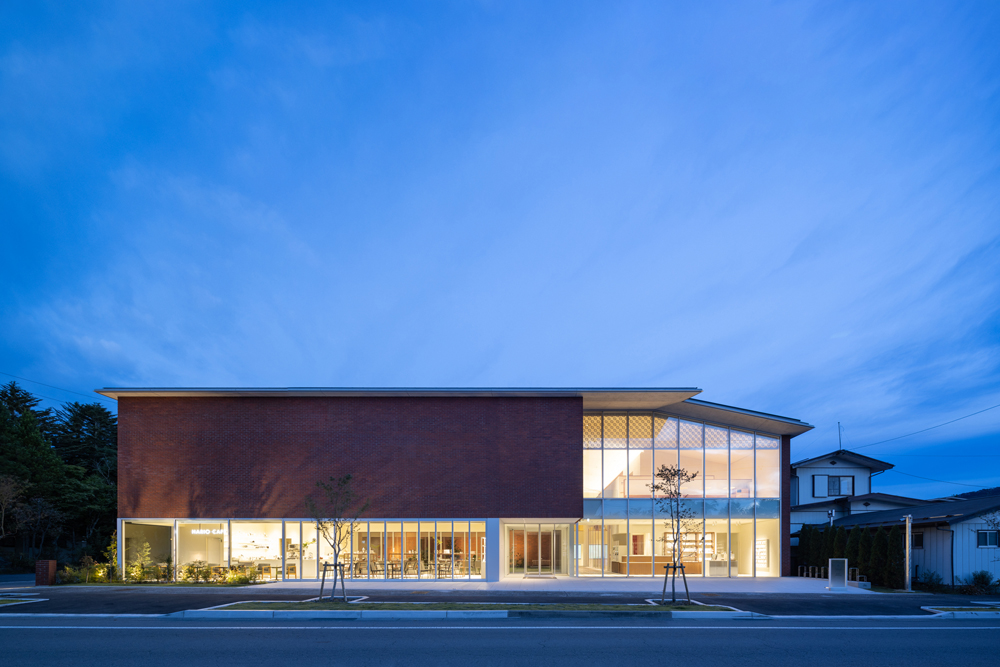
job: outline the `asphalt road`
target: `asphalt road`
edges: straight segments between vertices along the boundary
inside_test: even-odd
[[[473,623],[379,623],[355,621],[300,623],[259,622],[201,623],[173,619],[107,622],[21,619],[3,619],[0,634],[4,664],[26,667],[70,664],[81,667],[184,665],[238,666],[319,664],[372,665],[558,665],[667,663],[689,665],[842,667],[846,665],[876,665],[882,667],[960,664],[964,667],[995,666],[1000,638],[1000,623],[993,621],[941,621],[927,620],[872,622],[797,621],[694,622],[633,620],[609,623],[498,620]]]
[[[164,614],[191,609],[201,609],[233,602],[252,600],[301,600],[315,597],[316,592],[295,594],[283,593],[266,587],[189,589],[176,587],[154,589],[86,587],[16,587],[8,585],[0,588],[0,593],[31,593],[48,600],[27,605],[0,606],[0,615],[16,613],[139,614]],[[987,599],[953,595],[891,594],[853,595],[839,594],[812,595],[794,594],[717,594],[701,593],[693,597],[700,602],[730,606],[742,610],[771,615],[928,615],[920,607],[931,605],[967,606]],[[393,602],[530,602],[634,604],[644,604],[643,596],[606,594],[574,595],[537,593],[432,592],[428,591],[384,593],[358,589],[348,591],[350,595],[369,594],[370,601]]]

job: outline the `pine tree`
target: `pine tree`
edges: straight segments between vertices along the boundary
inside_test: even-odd
[[[89,472],[98,474],[110,483],[116,483],[117,463],[117,419],[108,409],[98,403],[84,404],[73,402],[56,411],[56,425],[53,441],[56,451],[66,463],[82,467]]]
[[[874,536],[868,568],[873,585],[886,586],[885,576],[887,569],[887,565],[889,553],[889,546],[888,533],[880,526]]]
[[[848,567],[859,567],[859,552],[862,530],[859,526],[854,526],[849,533],[845,549],[845,556],[848,560]]]
[[[899,525],[894,525],[889,532],[887,538],[888,542],[887,557],[883,577],[884,583],[888,588],[901,589],[905,586],[905,552],[902,531]]]
[[[51,440],[56,427],[56,419],[51,409],[38,410],[36,406],[40,403],[40,399],[23,389],[16,382],[12,381],[4,385],[0,385],[0,405],[4,406],[16,422],[25,417],[31,421],[37,429],[44,440]]]
[[[872,578],[869,566],[873,544],[873,534],[869,528],[863,527],[860,534],[857,562],[860,573],[865,575],[871,582]]]
[[[843,526],[838,526],[835,533],[833,555],[834,558],[845,558],[846,554],[847,536],[847,532]]]

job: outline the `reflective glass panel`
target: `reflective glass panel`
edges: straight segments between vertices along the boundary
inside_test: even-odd
[[[643,414],[630,414],[628,417],[628,426],[629,448],[634,449],[647,449],[652,447],[652,419],[651,415]]]
[[[654,444],[655,448],[677,449],[678,444],[678,420],[675,418],[654,417]]]
[[[604,418],[603,445],[605,449],[626,449],[627,445],[627,420],[626,415],[622,414],[605,413]]]
[[[318,578],[318,550],[319,546],[316,525],[311,521],[306,521],[302,523],[302,551],[301,564],[302,578],[307,579],[314,579]]]
[[[437,529],[437,578],[442,579],[451,579],[454,570],[453,563],[454,556],[452,526],[451,522],[443,522],[439,521],[436,525]]]
[[[436,549],[435,526],[433,521],[426,522],[422,521],[419,525],[420,531],[419,549],[420,567],[420,578],[426,578],[431,579],[436,577]]]
[[[601,497],[603,485],[602,482],[602,454],[601,450],[583,450],[583,464],[584,468],[583,481],[583,495],[585,498],[596,497]]]
[[[651,512],[651,505],[648,505],[648,515],[641,518],[629,518],[629,538],[628,542],[629,558],[629,576],[648,576],[654,574],[653,569],[654,550],[653,523]]]
[[[705,500],[705,509],[706,576],[721,576],[725,577],[729,575],[730,547],[728,517],[728,500]]]
[[[232,565],[234,569],[256,569],[258,578],[263,581],[272,581],[281,579],[281,570],[283,550],[282,535],[282,521],[266,522],[247,522],[231,521],[232,537]]]
[[[302,578],[302,554],[301,531],[301,523],[296,521],[285,521],[285,579],[297,579]]]
[[[626,482],[628,454],[626,450],[607,450],[603,450],[603,492],[605,498],[626,498]]]
[[[403,523],[403,579],[416,579],[420,574],[420,563],[417,552],[419,541],[417,538],[417,525],[415,522]]]
[[[402,550],[403,535],[402,530],[402,524],[398,522],[387,522],[385,526],[385,562],[384,566],[386,578],[393,579],[397,579],[401,578],[403,565]]]
[[[471,551],[469,533],[469,522],[463,521],[455,521],[453,524],[453,546],[454,578],[461,578],[465,579],[469,578],[470,572],[470,553]]]
[[[584,421],[583,430],[584,440],[583,445],[585,449],[601,449],[601,444],[602,432],[601,419],[601,415],[584,415]]]
[[[686,472],[697,475],[694,480],[683,485],[681,489],[682,494],[687,497],[703,497],[704,491],[705,476],[703,466],[703,459],[704,453],[702,437],[703,428],[701,424],[685,421],[681,421],[679,425],[680,440],[679,459],[679,465]]]
[[[728,445],[728,429],[707,425],[705,429],[705,497],[710,498],[728,498],[729,486],[728,460],[729,456]]]
[[[733,430],[730,433],[730,498],[752,498],[754,486],[754,466],[753,435],[750,433]]]
[[[486,529],[485,522],[480,522],[472,521],[470,524],[471,559],[470,566],[470,577],[474,579],[480,579],[485,578],[486,534]]]
[[[604,536],[607,547],[607,554],[604,571],[605,576],[627,575],[628,569],[628,523],[624,520],[613,520],[605,519],[604,528]]]
[[[754,518],[754,502],[750,500],[730,500],[730,549],[732,556],[730,567],[731,576],[753,576]]]
[[[131,581],[171,581],[174,575],[173,558],[173,521],[145,521],[139,522],[123,521],[123,554],[124,576]]]
[[[756,497],[761,498],[780,496],[780,456],[779,441],[774,438],[756,435]]]
[[[642,449],[638,450],[629,448],[628,453],[628,466],[629,470],[628,485],[628,497],[635,498],[652,498],[651,486],[653,482],[653,449]]]
[[[602,530],[602,524],[599,519],[595,521],[585,519],[579,523],[577,551],[579,564],[579,573],[582,576],[602,574],[602,544],[601,540]]]

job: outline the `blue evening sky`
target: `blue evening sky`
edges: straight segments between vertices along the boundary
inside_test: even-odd
[[[83,393],[102,386],[477,386],[702,387],[702,399],[800,418],[818,427],[793,443],[796,460],[835,448],[840,420],[847,448],[899,436],[1000,404],[1000,8],[997,2],[837,2],[814,3],[512,2],[314,3],[3,3],[0,14],[0,371]],[[1000,408],[915,436],[858,451],[894,462],[900,472],[967,485],[926,481],[891,471],[877,478],[876,491],[930,497],[1000,485]],[[83,400],[80,396],[25,382],[23,386],[55,400]]]

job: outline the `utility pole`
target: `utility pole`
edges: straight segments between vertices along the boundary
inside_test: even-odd
[[[842,423],[838,421],[838,440],[839,450],[843,451],[842,443],[841,424]]]
[[[911,590],[911,569],[910,565],[911,553],[912,519],[912,515],[906,515],[904,518],[906,523],[905,526],[905,591],[910,592]]]

